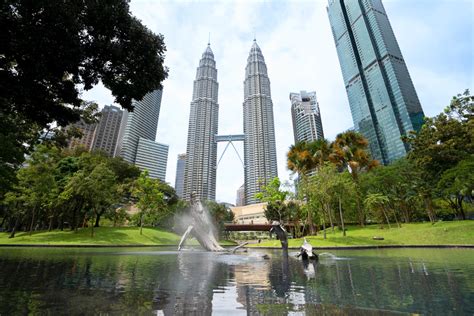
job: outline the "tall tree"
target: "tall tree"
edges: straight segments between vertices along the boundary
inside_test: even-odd
[[[297,186],[298,194],[302,196],[302,200],[306,200],[306,188],[308,187],[307,183],[309,174],[315,169],[317,165],[315,162],[314,156],[310,149],[308,142],[302,141],[303,142],[298,142],[290,147],[287,156],[287,168],[294,173],[298,173],[298,181]],[[311,235],[315,234],[315,229],[313,221],[313,209],[309,207],[304,207],[303,209],[306,213],[306,223],[309,227],[310,233]]]
[[[437,185],[438,194],[446,200],[453,209],[457,215],[463,219],[466,219],[466,214],[464,210],[463,203],[465,200],[472,203],[472,193],[474,189],[474,156],[472,156],[467,159],[460,162],[454,167],[447,170],[443,173]]]
[[[370,210],[378,217],[379,223],[383,223],[383,220],[387,220],[386,221],[389,228],[390,230],[391,226],[387,210],[387,205],[389,202],[389,198],[386,196],[382,194],[378,193],[372,193],[367,196],[364,202],[365,202],[366,207]]]
[[[434,212],[433,205],[434,189],[438,180],[445,171],[456,166],[461,161],[467,159],[474,154],[474,96],[470,95],[469,89],[462,94],[459,94],[452,99],[450,105],[445,108],[444,112],[432,118],[425,118],[425,122],[419,133],[412,133],[403,139],[412,146],[407,158],[411,159],[420,169],[419,186],[431,221],[434,223],[436,217]]]
[[[149,178],[147,171],[143,171],[135,182],[133,193],[137,201],[137,207],[139,210],[139,218],[140,234],[142,234],[142,229],[146,221],[149,222],[155,222],[165,215],[166,215],[168,210],[164,198],[164,194],[160,191],[159,184],[159,180]]]
[[[380,163],[376,160],[372,160],[368,152],[368,140],[359,133],[352,131],[348,131],[337,135],[335,141],[331,144],[332,152],[330,159],[334,163],[342,170],[348,168],[349,171],[356,186],[357,192],[357,208],[359,219],[359,223],[362,227],[365,222],[365,215],[362,204],[359,181],[359,174],[364,171],[373,169],[375,167]]]
[[[33,147],[24,145],[34,143],[38,136],[38,132],[53,122],[63,126],[80,118],[82,101],[79,92],[89,90],[101,81],[111,92],[118,104],[129,110],[133,110],[132,99],[141,100],[146,93],[161,87],[161,83],[167,76],[167,69],[163,66],[165,47],[162,35],[155,35],[136,18],[131,15],[128,0],[97,1],[93,0],[73,1],[41,0],[32,1],[18,0],[5,0],[0,5],[0,72],[0,146],[2,150],[0,154],[0,171],[11,178],[12,170],[23,162],[23,154]]]

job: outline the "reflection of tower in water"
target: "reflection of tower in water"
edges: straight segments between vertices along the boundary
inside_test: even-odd
[[[229,270],[226,265],[218,262],[215,259],[216,254],[196,252],[196,253],[189,252],[187,253],[180,253],[178,257],[179,275],[176,275],[173,286],[173,291],[168,291],[168,296],[161,302],[157,304],[157,309],[162,310],[165,315],[180,315],[187,314],[212,315],[212,309],[213,289],[218,286],[224,286],[228,276]]]

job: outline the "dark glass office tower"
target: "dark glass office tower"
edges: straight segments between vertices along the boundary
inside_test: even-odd
[[[327,9],[348,96],[355,129],[364,135],[369,141],[370,150],[373,157],[386,164],[404,156],[408,150],[408,146],[401,141],[401,136],[412,130],[419,131],[423,122],[424,114],[402,55],[381,0],[329,0],[329,4]]]

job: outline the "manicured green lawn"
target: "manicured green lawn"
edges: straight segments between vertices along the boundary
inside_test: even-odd
[[[474,245],[474,221],[455,221],[453,222],[438,222],[434,225],[427,223],[403,224],[401,229],[394,225],[389,230],[385,225],[385,229],[380,229],[378,225],[370,225],[363,228],[356,226],[351,226],[347,227],[347,237],[343,236],[341,231],[336,228],[333,234],[331,228],[327,229],[327,238],[325,241],[321,232],[316,236],[305,237],[313,246],[318,247],[366,246],[377,245]],[[258,244],[248,245],[252,247],[281,247],[279,240],[269,240]],[[303,243],[303,239],[289,239],[289,247],[299,247]],[[385,240],[373,240],[373,236],[382,237]]]
[[[170,232],[152,228],[143,228],[143,234],[140,236],[139,228],[133,227],[100,227],[95,229],[95,234],[92,238],[90,228],[80,229],[76,232],[67,230],[63,231],[41,232],[35,232],[30,236],[28,233],[22,232],[17,233],[15,238],[9,239],[9,233],[0,233],[0,244],[8,244],[57,245],[152,245],[178,245],[180,240],[180,236]],[[234,245],[234,243],[224,241],[220,244],[227,245]],[[197,244],[196,241],[191,240],[187,244]]]

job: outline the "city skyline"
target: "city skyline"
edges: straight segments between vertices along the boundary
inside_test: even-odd
[[[195,64],[201,54],[211,31],[211,44],[219,65],[220,79],[219,102],[221,106],[219,116],[219,134],[241,133],[242,119],[242,82],[245,59],[255,31],[257,40],[264,51],[272,86],[279,175],[283,180],[288,180],[290,173],[286,170],[285,155],[293,140],[288,93],[304,88],[317,90],[325,135],[331,141],[339,132],[349,129],[353,125],[346,93],[326,10],[327,1],[288,3],[252,3],[232,2],[188,3],[134,1],[130,4],[132,12],[153,31],[164,35],[167,48],[165,63],[170,69],[170,76],[164,83],[162,110],[158,131],[160,141],[170,144],[170,158],[185,152],[189,107],[189,99],[195,74]],[[432,116],[443,110],[453,95],[473,87],[472,76],[472,62],[469,55],[472,39],[472,17],[471,2],[467,1],[418,1],[407,6],[405,1],[384,1],[384,5],[401,48],[426,116]],[[216,199],[223,201],[234,201],[236,191],[243,182],[243,170],[236,153],[227,152],[218,168]],[[100,105],[109,104],[114,100],[104,88],[98,88],[84,94],[84,98],[97,101]],[[167,181],[174,184],[176,159],[169,159]],[[226,145],[222,144],[218,148],[218,158]],[[243,145],[236,144],[238,151],[243,154]]]

